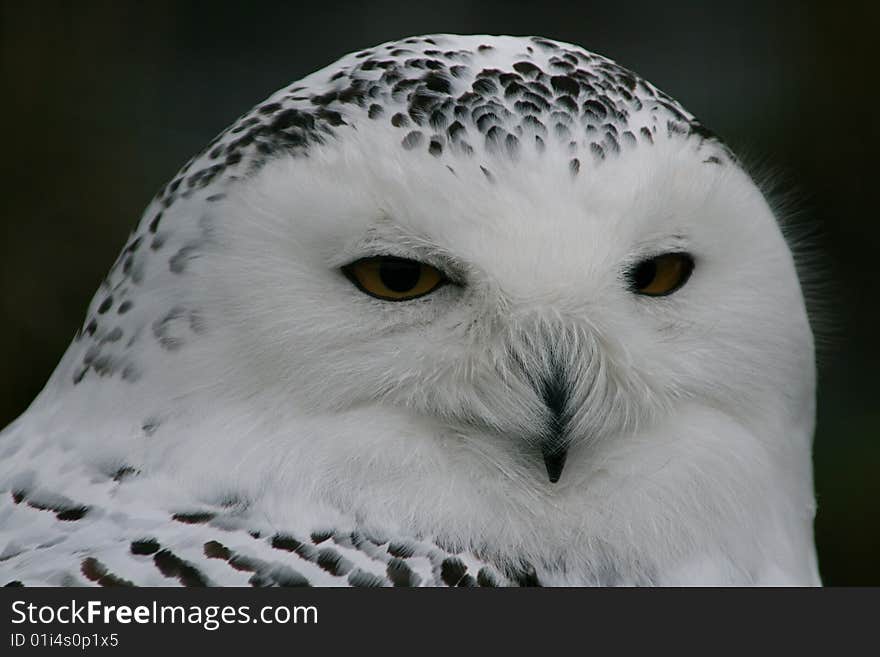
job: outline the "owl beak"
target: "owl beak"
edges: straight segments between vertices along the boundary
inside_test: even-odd
[[[565,464],[567,453],[567,448],[561,441],[551,438],[551,439],[542,441],[541,448],[543,458],[547,472],[550,483],[556,483],[560,478]]]
[[[556,483],[560,478],[565,464],[568,448],[568,442],[566,434],[566,428],[568,412],[569,396],[565,378],[559,368],[554,367],[548,376],[543,379],[539,391],[549,412],[544,434],[541,440],[541,451],[550,483]]]
[[[548,340],[544,346],[544,367],[529,368],[515,350],[511,350],[512,361],[518,365],[526,380],[541,399],[546,409],[545,419],[543,429],[538,435],[540,450],[550,484],[557,483],[561,477],[566,461],[569,444],[568,425],[571,420],[571,375],[560,356],[558,346],[552,341]]]

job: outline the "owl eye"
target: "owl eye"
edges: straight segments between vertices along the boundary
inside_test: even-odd
[[[431,293],[448,281],[442,272],[428,264],[412,260],[390,256],[376,256],[358,260],[342,268],[343,273],[363,292],[376,298],[388,301],[402,301],[414,299]]]
[[[633,292],[648,296],[666,296],[680,289],[688,280],[694,268],[693,258],[688,253],[666,253],[641,261],[626,273],[630,288]]]

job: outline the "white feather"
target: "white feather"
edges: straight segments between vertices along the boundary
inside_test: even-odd
[[[288,567],[316,584],[348,583],[348,575],[332,575],[311,559],[272,545],[275,536],[296,536],[318,550],[309,534],[332,529],[328,544],[354,567],[385,578],[396,539],[412,543],[418,584],[441,583],[443,559],[457,552],[473,575],[485,565],[501,582],[530,566],[544,584],[819,584],[811,530],[814,508],[810,455],[815,395],[813,341],[792,257],[765,197],[736,163],[707,164],[699,142],[658,133],[651,147],[641,146],[570,175],[570,151],[558,142],[508,158],[484,152],[447,159],[399,147],[401,132],[388,121],[348,122],[302,157],[276,156],[239,180],[203,187],[163,208],[159,198],[148,208],[136,235],[151,241],[123,255],[89,312],[112,293],[122,337],[114,342],[106,316],[92,339],[74,341],[45,389],[25,415],[0,435],[0,577],[30,583],[71,584],[86,581],[83,559],[91,556],[113,575],[145,586],[184,580],[159,568],[154,554],[133,555],[130,543],[147,537],[198,569],[208,583],[239,585]],[[360,293],[338,270],[344,264],[379,253],[434,263],[464,283],[407,303],[386,303]],[[525,372],[545,372],[552,357],[561,362],[570,383],[573,436],[561,481],[549,483],[535,439],[547,408]],[[638,297],[623,282],[623,271],[641,258],[673,248],[695,254],[695,273],[682,291],[664,298]],[[494,44],[482,66],[510,70],[529,42],[518,37],[438,37],[447,48]],[[322,90],[333,72],[356,61],[353,55],[272,97],[283,100],[300,88]],[[107,377],[90,371],[74,386],[85,355],[96,343],[111,358]],[[206,558],[214,541],[258,565],[242,572],[224,558]],[[194,524],[172,519],[172,514],[211,513],[210,521]],[[352,531],[379,537],[356,548],[345,545]],[[80,520],[60,520],[57,509],[88,507]],[[533,61],[548,67],[550,54],[535,50]],[[119,316],[119,297],[131,298],[133,307]],[[156,231],[147,228],[161,208],[163,215]]]

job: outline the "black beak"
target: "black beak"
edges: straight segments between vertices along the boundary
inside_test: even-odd
[[[556,483],[560,478],[564,467],[567,454],[567,449],[564,445],[554,446],[550,443],[556,441],[544,441],[542,444],[542,454],[550,483]]]
[[[541,390],[542,397],[549,412],[545,433],[541,441],[541,451],[550,483],[555,483],[560,479],[566,460],[568,444],[565,430],[568,419],[567,407],[569,402],[568,387],[565,380],[564,373],[560,367],[552,367],[548,376],[542,381]]]

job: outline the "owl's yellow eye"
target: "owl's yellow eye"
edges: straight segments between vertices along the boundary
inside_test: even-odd
[[[671,294],[681,288],[688,280],[693,270],[694,264],[693,258],[688,253],[667,253],[644,260],[628,271],[627,275],[632,291],[646,296],[663,296]]]
[[[431,293],[447,281],[444,275],[438,270],[430,265],[412,260],[389,256],[376,256],[359,260],[342,268],[343,272],[360,290],[373,297],[388,301],[402,301],[414,299]]]

